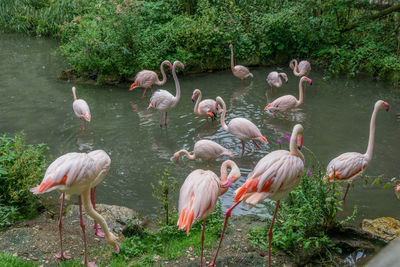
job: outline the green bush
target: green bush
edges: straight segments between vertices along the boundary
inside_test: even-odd
[[[47,150],[47,146],[43,144],[36,145],[25,145],[25,138],[23,134],[18,134],[13,138],[4,135],[0,137],[0,225],[0,229],[12,223],[16,220],[31,217],[37,214],[37,211],[40,206],[36,196],[28,190],[40,182],[47,166],[44,152]]]

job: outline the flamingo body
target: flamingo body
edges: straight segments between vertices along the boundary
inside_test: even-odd
[[[202,95],[201,90],[197,89],[194,89],[192,97],[192,101],[194,101],[195,97],[198,96],[194,109],[194,112],[197,116],[205,118],[211,117],[211,119],[215,119],[215,118],[219,112],[222,112],[222,110],[217,108],[216,101],[212,99],[208,99],[202,100]]]
[[[370,160],[367,154],[363,154],[356,152],[348,152],[342,154],[335,158],[331,160],[327,167],[327,173],[330,180],[334,179],[341,180],[345,180],[352,181],[358,178],[358,177],[367,167]]]
[[[195,143],[194,147],[194,151],[193,155],[190,155],[188,151],[184,150],[177,151],[174,155],[174,160],[178,162],[180,154],[185,153],[189,159],[192,159],[201,158],[205,160],[209,160],[218,158],[224,156],[224,155],[229,156],[234,156],[234,154],[229,150],[215,142],[210,140],[200,140]]]
[[[82,120],[84,120],[85,122],[85,127],[84,127],[82,122],[82,130],[86,129],[86,121],[91,122],[91,115],[89,107],[86,101],[82,99],[77,99],[76,94],[76,88],[74,87],[72,87],[73,96],[74,98],[73,105],[73,109],[76,116]]]
[[[288,79],[286,74],[284,73],[279,73],[275,71],[269,73],[266,80],[267,82],[270,86],[272,89],[272,87],[279,88],[283,85],[282,84],[281,76],[284,78],[286,83],[288,82]]]
[[[230,43],[229,47],[231,50],[231,68],[233,75],[237,77],[243,81],[245,78],[249,77],[253,78],[253,74],[251,73],[247,67],[240,65],[234,65],[234,60],[233,45],[231,44]]]
[[[299,64],[296,59],[293,59],[290,63],[289,65],[291,69],[292,69],[295,76],[300,77],[304,76],[308,76],[311,70],[311,66],[309,62],[305,60],[302,61],[301,60]]]

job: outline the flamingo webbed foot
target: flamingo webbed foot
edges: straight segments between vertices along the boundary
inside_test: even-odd
[[[98,227],[95,231],[95,235],[101,238],[104,238],[105,236],[105,235]]]
[[[210,263],[211,264],[207,266],[209,267],[214,267],[215,265],[215,261],[213,261]]]
[[[66,254],[66,253],[61,254],[63,255],[59,254],[55,254],[55,256],[57,259],[66,260],[71,259],[71,257],[67,255]]]

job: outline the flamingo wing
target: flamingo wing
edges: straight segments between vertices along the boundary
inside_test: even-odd
[[[342,180],[352,180],[358,177],[366,168],[369,162],[369,159],[367,155],[355,152],[348,152],[342,154],[335,158],[331,160],[327,167],[327,171],[326,176],[331,180],[335,179]]]
[[[155,92],[151,98],[150,101],[151,106],[156,108],[162,111],[167,110],[169,109],[174,101],[174,96],[166,90],[160,89]]]
[[[234,68],[234,70],[235,74],[239,77],[244,77],[244,78],[250,75],[252,76],[248,68],[244,66],[240,65],[236,65]]]
[[[194,147],[194,152],[196,155],[196,157],[207,159],[214,159],[224,155],[223,153],[228,151],[224,147],[212,141],[208,140],[201,140],[197,142],[196,143]]]
[[[141,70],[135,77],[135,87],[145,87],[145,88],[149,87],[153,84],[154,84],[157,79],[157,75],[155,72],[147,70]]]
[[[269,110],[273,111],[275,110],[282,111],[286,111],[296,106],[297,100],[294,96],[290,95],[286,95],[278,98],[268,105],[266,109]]]
[[[217,114],[216,104],[215,100],[209,99],[205,99],[199,103],[199,108],[201,112],[204,116],[208,116],[208,112],[210,111],[214,113],[215,114]]]
[[[298,65],[298,72],[300,72],[300,76],[308,76],[308,74],[309,74],[311,70],[311,66],[309,62],[305,60],[301,61]]]
[[[269,75],[267,77],[267,83],[272,86],[276,87],[280,87],[282,86],[282,82],[279,76],[278,72],[274,72],[276,71],[269,73]]]
[[[86,101],[82,99],[78,99],[73,102],[73,109],[77,117],[82,118],[83,118],[88,121],[90,121],[91,117],[91,115],[89,107]]]
[[[233,118],[229,123],[228,128],[229,132],[236,136],[240,139],[242,140],[246,140],[256,138],[262,136],[261,132],[260,131],[256,125],[250,121],[244,118]]]

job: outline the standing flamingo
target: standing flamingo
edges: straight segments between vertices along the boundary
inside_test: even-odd
[[[194,152],[192,156],[187,150],[180,150],[174,154],[174,161],[178,163],[180,155],[184,153],[187,157],[188,159],[193,160],[197,158],[201,158],[208,161],[208,164],[211,159],[215,159],[224,156],[224,155],[233,157],[234,155],[231,151],[227,149],[215,142],[210,140],[200,140],[195,143],[194,148]]]
[[[203,264],[203,249],[204,237],[206,218],[212,213],[216,206],[217,198],[227,192],[229,185],[239,179],[241,175],[240,170],[236,164],[230,160],[225,160],[221,166],[221,176],[219,180],[218,177],[213,171],[198,169],[190,173],[185,180],[180,190],[179,203],[179,218],[177,224],[180,229],[186,230],[188,236],[189,235],[190,227],[198,220],[203,220],[203,226],[201,240],[201,267]],[[229,174],[226,172],[229,167],[231,170]]]
[[[172,94],[165,90],[161,89],[157,90],[151,98],[150,101],[150,105],[149,103],[148,109],[152,107],[156,108],[161,111],[160,112],[160,127],[162,127],[162,113],[165,112],[165,118],[164,123],[166,127],[167,125],[167,112],[171,109],[176,106],[176,105],[179,101],[180,97],[180,86],[179,81],[176,74],[176,66],[180,66],[183,70],[184,68],[184,64],[179,61],[175,61],[173,65],[172,72],[176,88],[176,96],[173,96]]]
[[[312,80],[305,76],[304,76],[300,79],[299,86],[299,100],[298,100],[292,95],[288,95],[282,96],[278,98],[264,108],[264,110],[267,110],[274,111],[273,116],[277,114],[279,112],[284,112],[284,118],[286,118],[286,111],[297,107],[303,103],[303,92],[302,83],[304,82],[308,82],[311,86],[312,84]]]
[[[235,204],[226,211],[224,224],[219,244],[213,261],[210,266],[214,267],[223,238],[227,222],[230,216],[232,211],[239,203],[243,201],[247,204],[253,206],[268,198],[273,200],[277,200],[275,209],[269,230],[268,235],[269,246],[268,250],[269,266],[271,266],[271,251],[272,229],[279,205],[281,199],[288,195],[291,191],[297,187],[304,170],[304,157],[300,150],[302,146],[303,134],[303,128],[301,124],[296,124],[293,129],[290,141],[290,151],[282,150],[276,150],[263,157],[257,164],[252,172],[248,176],[247,181],[237,190],[234,198]],[[297,138],[297,147],[296,145]]]
[[[328,179],[331,181],[335,179],[349,182],[346,191],[344,195],[343,200],[344,201],[346,197],[351,183],[359,177],[367,167],[372,158],[374,144],[375,126],[376,116],[378,111],[384,108],[387,112],[389,109],[389,104],[382,100],[378,100],[375,104],[374,109],[372,113],[370,124],[370,128],[369,139],[367,150],[365,154],[363,154],[356,152],[350,152],[344,153],[335,158],[331,160],[327,167],[327,171],[324,179]]]
[[[302,61],[301,60],[299,64],[296,59],[294,59],[290,61],[289,67],[293,70],[293,74],[298,77],[307,76],[308,76],[311,70],[311,66],[309,62],[305,60]]]
[[[77,99],[76,94],[76,88],[72,86],[72,90],[74,99],[73,105],[73,109],[77,117],[80,118],[80,119],[82,123],[82,130],[85,130],[86,128],[86,121],[90,122],[91,120],[91,115],[89,107],[86,101],[82,99]]]
[[[229,47],[231,51],[231,69],[233,73],[233,75],[237,77],[243,81],[245,78],[249,77],[253,78],[253,74],[251,73],[247,67],[240,65],[234,65],[234,58],[233,45],[231,44],[230,43]]]
[[[202,101],[201,102],[202,97],[202,93],[201,93],[200,89],[195,89],[193,92],[192,97],[192,101],[194,102],[197,95],[198,97],[194,108],[194,112],[197,116],[201,117],[205,117],[208,122],[208,117],[209,117],[213,120],[215,120],[218,112],[220,112],[220,110],[216,104],[216,101],[212,99],[206,99]]]
[[[282,86],[282,81],[280,77],[281,77],[285,80],[286,84],[288,82],[288,78],[286,74],[282,72],[283,73],[279,73],[275,71],[269,73],[266,80],[269,85],[270,85],[270,89],[272,90],[272,87],[279,88]]]
[[[103,217],[94,210],[91,204],[90,195],[90,189],[98,182],[102,180],[110,163],[108,158],[103,156],[99,157],[102,153],[94,153],[90,156],[85,153],[67,153],[54,161],[48,168],[40,185],[30,189],[33,194],[40,194],[56,190],[62,191],[62,197],[60,211],[60,216],[58,224],[59,228],[61,253],[56,255],[56,257],[66,259],[71,258],[63,252],[62,235],[62,226],[61,219],[63,210],[64,194],[75,194],[79,195],[80,223],[83,234],[85,256],[82,263],[89,266],[93,266],[96,264],[87,261],[87,251],[85,230],[85,226],[82,215],[82,201],[86,211],[89,216],[98,222],[104,231],[106,239],[108,244],[115,246],[116,254],[120,251],[116,236],[109,231],[107,224]],[[99,168],[102,164],[103,168]]]
[[[240,139],[242,144],[242,156],[244,153],[244,140],[252,140],[259,150],[260,147],[255,140],[259,140],[264,142],[264,143],[268,144],[267,140],[261,133],[257,126],[250,121],[244,118],[235,118],[230,121],[228,125],[225,123],[226,109],[226,105],[222,98],[218,96],[216,99],[216,103],[222,105],[223,111],[221,118],[221,125],[224,130],[234,135]]]
[[[172,64],[167,60],[166,60],[162,62],[160,66],[160,70],[162,75],[162,80],[160,81],[157,74],[153,71],[145,70],[143,70],[136,74],[134,83],[131,85],[129,90],[133,90],[134,88],[141,87],[145,88],[145,89],[142,95],[142,98],[144,98],[147,89],[148,87],[153,95],[153,92],[151,87],[154,83],[155,84],[160,86],[165,84],[167,80],[166,73],[165,75],[164,69],[164,65],[167,64],[172,70]]]

